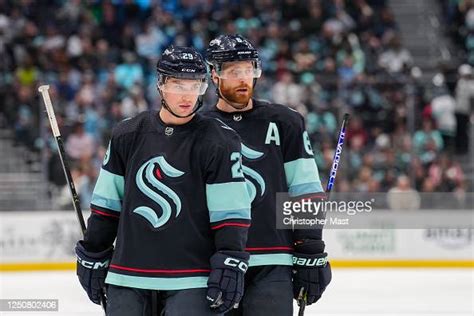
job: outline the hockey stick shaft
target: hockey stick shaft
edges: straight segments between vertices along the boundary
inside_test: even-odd
[[[80,200],[78,195],[71,175],[69,166],[66,159],[63,142],[56,119],[54,110],[49,93],[49,85],[41,85],[38,89],[42,96],[45,106],[49,120],[51,128],[57,144],[60,159],[70,192],[71,194],[73,206],[84,238],[86,231],[86,227],[80,204]],[[101,304],[105,312],[106,310],[106,302],[104,293],[102,291],[101,296]]]
[[[346,133],[346,126],[349,119],[349,114],[345,113],[343,117],[343,119],[341,127],[338,138],[338,141],[334,155],[330,174],[327,185],[326,189],[326,193],[329,194],[331,191],[334,185],[338,168],[339,168],[342,151]]]
[[[341,128],[339,133],[338,140],[335,153],[334,155],[330,173],[328,181],[326,188],[326,195],[327,200],[334,185],[338,169],[340,164],[340,160],[342,153],[343,145],[345,140],[346,130],[347,123],[350,115],[346,112],[343,117]],[[298,316],[304,316],[304,312],[306,304],[306,300],[304,288],[301,288],[298,299],[299,309]]]
[[[49,85],[41,85],[38,89],[42,96],[45,106],[51,127],[54,136],[57,144],[60,159],[70,192],[71,193],[73,206],[77,216],[83,236],[84,236],[86,231],[86,227],[84,219],[80,205],[80,200],[74,185],[70,170],[65,154],[63,142],[59,129],[50,97],[48,89],[49,89]]]

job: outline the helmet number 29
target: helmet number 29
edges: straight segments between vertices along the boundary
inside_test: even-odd
[[[194,59],[192,54],[190,53],[182,53],[182,59],[191,60],[193,60]]]

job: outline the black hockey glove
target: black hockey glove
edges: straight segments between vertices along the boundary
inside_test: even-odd
[[[298,300],[298,299],[304,298],[307,306],[318,301],[324,291],[332,279],[331,268],[327,258],[327,253],[324,252],[325,245],[323,240],[306,240],[295,244],[295,251],[293,255],[293,286],[294,298]]]
[[[113,253],[113,246],[101,252],[97,253],[87,251],[83,245],[83,241],[78,241],[75,248],[75,252],[77,257],[77,275],[82,286],[87,293],[90,300],[96,304],[100,304],[101,291],[105,291],[105,280],[110,260]]]
[[[224,313],[238,306],[238,304],[243,296],[244,286],[244,275],[248,268],[249,253],[237,251],[219,251],[210,258],[211,272],[209,276],[208,283],[207,299],[212,310],[219,313]]]

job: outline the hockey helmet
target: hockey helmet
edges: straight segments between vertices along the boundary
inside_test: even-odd
[[[260,62],[258,51],[254,47],[247,39],[237,33],[236,35],[221,35],[211,41],[206,52],[206,60],[219,74],[223,63],[228,62],[245,61],[249,60],[254,62],[254,70],[253,78],[259,78],[262,72]]]
[[[158,85],[159,87],[165,84],[167,78],[171,77],[171,78],[195,80],[200,80],[201,82],[199,94],[204,94],[207,88],[207,66],[201,54],[191,47],[177,46],[172,45],[166,48],[157,64],[157,71],[159,76]]]

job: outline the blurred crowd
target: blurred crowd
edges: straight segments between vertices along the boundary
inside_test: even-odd
[[[448,27],[448,31],[455,40],[458,45],[465,53],[466,62],[473,66],[474,66],[474,0],[440,0],[443,7],[444,16],[446,24]]]
[[[326,181],[333,157],[340,119],[345,111],[352,113],[342,167],[336,187],[339,191],[382,192],[407,186],[411,190],[427,192],[442,191],[462,191],[467,189],[463,170],[452,155],[467,152],[467,141],[463,145],[457,126],[459,105],[462,100],[471,100],[473,83],[472,68],[467,64],[460,72],[458,93],[452,97],[440,83],[427,91],[420,82],[409,51],[403,47],[394,16],[385,0],[264,0],[250,1],[228,0],[179,0],[157,1],[150,0],[80,1],[4,1],[0,0],[0,87],[1,111],[14,131],[18,143],[36,151],[49,150],[48,170],[52,188],[63,191],[65,182],[52,137],[40,137],[39,118],[47,126],[36,91],[38,84],[48,83],[68,155],[73,161],[73,174],[83,202],[87,206],[112,128],[117,122],[145,110],[159,108],[159,96],[156,90],[155,63],[163,50],[168,44],[191,45],[203,52],[211,39],[221,33],[239,33],[249,38],[259,49],[264,72],[256,87],[256,96],[293,107],[305,116],[322,179]],[[216,98],[212,84],[206,95],[206,105],[212,105]],[[466,13],[466,29],[469,25],[472,9]],[[64,190],[63,200],[67,205],[68,193]]]

